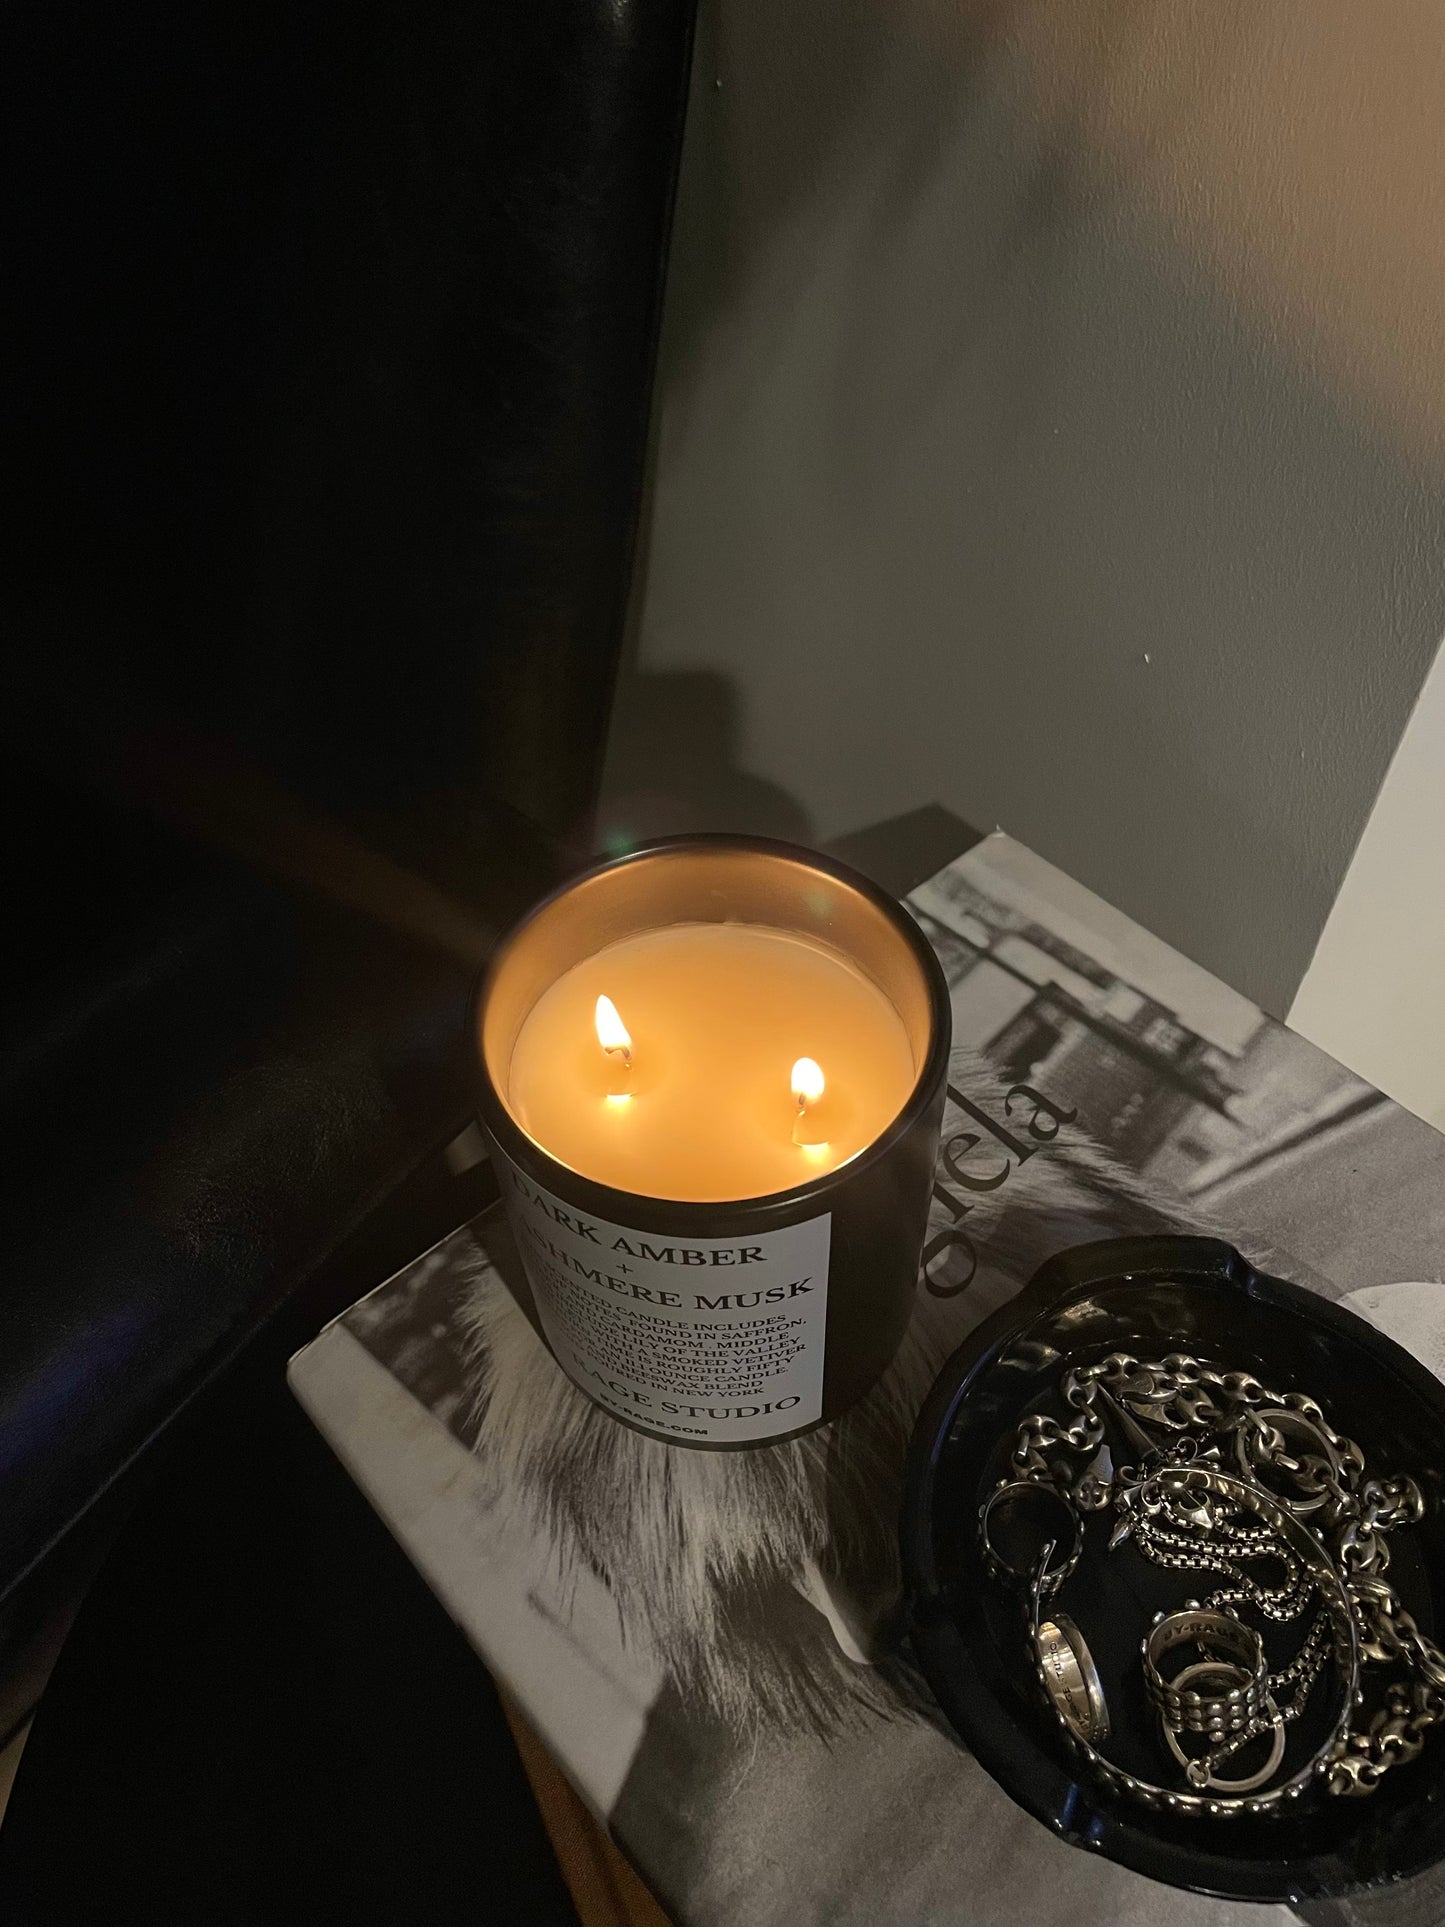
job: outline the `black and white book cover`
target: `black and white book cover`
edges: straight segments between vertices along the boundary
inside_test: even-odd
[[[938,951],[950,986],[955,1040],[934,1201],[912,1323],[893,1367],[864,1404],[806,1438],[749,1452],[711,1453],[666,1446],[610,1420],[560,1373],[512,1293],[519,1271],[500,1212],[466,1226],[359,1302],[292,1361],[292,1388],[397,1538],[677,1921],[694,1927],[735,1927],[738,1921],[1056,1927],[1284,1921],[1424,1927],[1445,1917],[1445,1884],[1437,1875],[1367,1901],[1265,1909],[1175,1892],[1061,1843],[1012,1804],[948,1732],[888,1628],[897,1589],[896,1527],[902,1454],[918,1406],[945,1358],[1053,1252],[1096,1237],[1181,1228],[1219,1233],[1274,1271],[1354,1306],[1445,1377],[1445,1138],[1015,841],[996,833],[915,891],[908,904]]]

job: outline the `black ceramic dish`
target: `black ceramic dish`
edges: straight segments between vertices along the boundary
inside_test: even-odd
[[[1306,1391],[1318,1398],[1339,1430],[1359,1441],[1371,1472],[1412,1471],[1427,1495],[1427,1519],[1392,1536],[1390,1578],[1423,1630],[1439,1638],[1445,1613],[1445,1386],[1393,1342],[1343,1308],[1297,1286],[1258,1273],[1229,1245],[1201,1238],[1148,1238],[1085,1245],[1048,1261],[1019,1297],[980,1327],[941,1373],[920,1416],[912,1442],[902,1520],[902,1554],[917,1658],[945,1712],[982,1765],[1017,1802],[1064,1838],[1164,1882],[1224,1897],[1270,1902],[1325,1897],[1395,1882],[1445,1857],[1445,1726],[1430,1735],[1420,1758],[1389,1772],[1373,1797],[1343,1800],[1317,1791],[1275,1817],[1218,1820],[1164,1816],[1097,1784],[1067,1747],[1033,1680],[1020,1604],[983,1572],[977,1537],[978,1506],[1003,1473],[1017,1420],[1054,1387],[1067,1361],[1085,1362],[1119,1348],[1146,1359],[1177,1350],[1252,1372],[1273,1389]],[[1093,1647],[1121,1740],[1105,1751],[1156,1784],[1174,1784],[1148,1726],[1137,1645],[1153,1614],[1210,1589],[1206,1575],[1160,1572],[1135,1556],[1104,1554],[1108,1527],[1097,1517],[1087,1525],[1089,1556],[1059,1598]],[[1304,1720],[1291,1744],[1309,1750],[1310,1729]]]

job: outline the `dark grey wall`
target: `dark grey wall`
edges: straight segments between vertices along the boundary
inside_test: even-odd
[[[1445,624],[1444,146],[1437,137],[1445,48],[1427,0],[1362,11],[1355,0],[991,0],[705,0],[665,329],[652,527],[633,654],[618,697],[604,813],[606,831],[740,825],[827,836],[934,799],[984,828],[1002,825],[1278,1012],[1299,981]]]

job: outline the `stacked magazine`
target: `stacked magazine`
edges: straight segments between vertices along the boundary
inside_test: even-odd
[[[952,992],[954,1051],[934,1201],[912,1325],[893,1369],[864,1405],[807,1439],[746,1453],[697,1453],[640,1437],[598,1412],[554,1367],[523,1307],[525,1288],[500,1214],[469,1224],[362,1300],[292,1361],[292,1387],[386,1523],[676,1921],[705,1927],[789,1921],[974,1927],[1287,1921],[1294,1913],[1177,1894],[1063,1844],[1013,1806],[944,1727],[896,1632],[896,1523],[903,1444],[928,1385],[950,1352],[1051,1253],[1092,1238],[1179,1228],[1223,1235],[1269,1269],[1354,1306],[1445,1377],[1445,1139],[1018,843],[998,833],[914,891],[908,905],[936,947]],[[1381,1897],[1308,1908],[1309,1921],[1425,1927],[1445,1919],[1445,1882],[1436,1874]],[[1001,1104],[1024,1083],[1059,1126],[1021,1158]]]

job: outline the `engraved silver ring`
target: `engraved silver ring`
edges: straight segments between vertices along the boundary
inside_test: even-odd
[[[1083,1549],[1083,1525],[1073,1501],[1055,1487],[1039,1480],[1022,1479],[1002,1482],[988,1496],[979,1512],[980,1543],[986,1568],[997,1578],[1016,1587],[1032,1590],[1037,1586],[1041,1596],[1049,1596],[1075,1570]],[[1047,1563],[1040,1579],[1038,1571],[1039,1556],[1047,1546]]]

